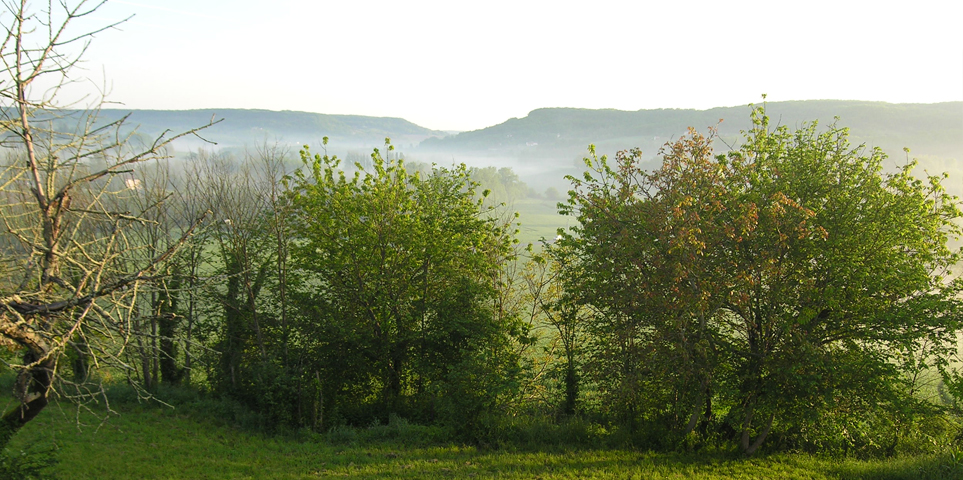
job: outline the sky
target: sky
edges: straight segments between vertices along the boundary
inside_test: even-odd
[[[375,1],[355,0],[113,0],[74,27],[79,31],[134,16],[120,26],[96,35],[75,78],[90,79],[73,86],[71,92],[97,88],[108,91],[114,107],[136,109],[248,108],[399,117],[432,129],[461,131],[484,128],[544,107],[612,108],[626,110],[661,108],[707,108],[757,103],[765,92],[769,101],[833,99],[926,103],[963,100],[963,29],[958,24],[963,8],[950,1],[877,2],[873,1],[633,1],[551,2],[517,0]]]

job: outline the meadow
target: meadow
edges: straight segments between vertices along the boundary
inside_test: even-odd
[[[133,395],[121,393],[111,407],[118,413],[105,418],[102,407],[79,412],[72,404],[55,403],[21,431],[8,448],[7,455],[35,460],[51,457],[56,462],[42,470],[43,478],[72,479],[314,479],[318,478],[499,479],[869,479],[963,479],[963,456],[960,452],[877,459],[838,458],[800,453],[781,453],[748,458],[728,451],[650,452],[627,447],[610,447],[600,436],[576,446],[571,430],[547,427],[495,445],[453,444],[439,427],[416,426],[396,418],[387,424],[358,429],[341,427],[320,435],[303,430],[269,434],[255,427],[241,425],[243,420],[228,402],[195,396],[171,408],[154,402],[137,402]]]

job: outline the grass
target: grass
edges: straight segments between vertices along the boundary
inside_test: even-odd
[[[551,241],[556,237],[558,228],[566,228],[574,222],[570,217],[559,215],[557,211],[557,205],[560,200],[525,198],[514,202],[507,206],[507,210],[516,211],[520,214],[518,221],[522,224],[519,229],[518,240],[523,245],[530,243],[537,245],[542,238]]]
[[[88,413],[77,416],[67,406],[52,405],[19,433],[7,452],[15,454],[23,449],[56,447],[57,462],[47,472],[56,479],[305,479],[328,478],[381,479],[393,478],[426,479],[670,479],[936,479],[963,478],[963,457],[951,454],[867,461],[794,454],[778,454],[747,459],[723,453],[705,454],[656,453],[617,449],[573,449],[553,446],[542,449],[481,449],[471,446],[435,442],[425,428],[402,423],[359,430],[343,429],[324,435],[299,432],[270,436],[234,428],[214,416],[188,407],[174,408],[126,403],[117,408],[123,413],[101,424],[100,417]],[[78,421],[87,425],[78,429]]]

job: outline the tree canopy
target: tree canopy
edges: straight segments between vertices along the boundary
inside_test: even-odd
[[[846,129],[831,125],[823,131],[813,122],[796,130],[772,125],[763,108],[753,108],[751,128],[738,149],[716,155],[709,137],[693,132],[664,148],[662,167],[649,172],[639,168],[640,151],[619,152],[614,166],[595,155],[586,162],[592,171],[578,179],[563,210],[581,223],[561,241],[570,247],[579,267],[569,277],[572,287],[596,293],[583,299],[602,313],[595,325],[597,362],[621,373],[605,380],[608,396],[615,406],[646,419],[670,419],[682,435],[714,423],[732,431],[745,453],[755,452],[772,430],[810,432],[819,424],[839,422],[839,429],[873,435],[856,423],[857,412],[912,403],[913,386],[902,372],[908,355],[923,356],[932,368],[944,361],[946,352],[923,351],[926,345],[953,345],[960,317],[959,284],[948,275],[960,256],[947,242],[958,237],[959,203],[944,191],[941,176],[914,177],[912,162],[894,172],[884,172],[882,151],[849,145]]]
[[[311,155],[306,146],[301,154],[306,166],[291,179],[290,186],[295,244],[291,257],[304,276],[303,300],[310,313],[303,322],[303,336],[311,339],[312,351],[324,373],[328,398],[336,399],[344,415],[357,408],[377,409],[376,419],[391,412],[428,420],[443,416],[467,423],[494,405],[499,396],[499,382],[510,380],[513,370],[508,341],[523,333],[517,319],[498,310],[495,300],[504,263],[514,257],[512,230],[493,216],[486,214],[466,167],[434,168],[428,174],[408,173],[402,160],[385,160],[377,149],[373,154],[371,171],[362,169],[347,178],[336,157]]]

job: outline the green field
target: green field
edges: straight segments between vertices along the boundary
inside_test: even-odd
[[[838,459],[800,454],[780,454],[747,458],[727,453],[655,453],[625,449],[566,448],[562,446],[489,448],[432,441],[427,429],[402,423],[359,430],[339,430],[323,435],[300,433],[266,435],[230,426],[208,410],[186,407],[172,408],[128,401],[114,407],[121,413],[105,421],[90,412],[77,416],[73,406],[52,404],[40,417],[26,426],[17,436],[6,454],[54,448],[57,462],[45,471],[50,477],[64,479],[213,479],[416,478],[619,479],[938,479],[963,478],[963,458],[955,454],[874,460]]]
[[[575,222],[573,218],[558,214],[557,209],[558,200],[553,200],[529,198],[516,200],[504,208],[519,213],[518,223],[520,223],[518,237],[520,244],[524,245],[531,243],[538,245],[542,238],[551,241],[556,237],[558,228],[566,228]]]

